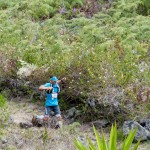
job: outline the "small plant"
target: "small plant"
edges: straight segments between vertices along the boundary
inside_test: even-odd
[[[83,144],[78,140],[75,141],[75,145],[78,150],[117,150],[117,132],[116,123],[114,126],[113,124],[111,129],[110,136],[109,145],[106,141],[106,139],[102,130],[102,138],[100,138],[100,137],[97,130],[93,127],[96,139],[97,146],[95,146],[92,142],[90,138],[87,138],[88,142],[88,147],[84,146],[84,144]],[[122,144],[122,150],[129,150],[133,141],[134,137],[136,133],[136,130],[132,131],[132,129],[129,134],[124,140]],[[139,140],[134,147],[134,150],[137,150],[138,146],[140,142],[140,140]]]
[[[6,99],[0,94],[0,117],[1,119],[0,124],[0,128],[3,124],[3,123],[7,121],[9,116],[8,109],[8,107]]]
[[[74,134],[78,133],[78,127],[80,127],[81,126],[79,122],[74,122],[74,123],[68,126],[67,128],[70,134]]]
[[[49,138],[48,132],[46,127],[45,126],[44,131],[42,135],[43,142],[46,143],[46,142]]]

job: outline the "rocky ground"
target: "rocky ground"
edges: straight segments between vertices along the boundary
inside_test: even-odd
[[[14,99],[10,101],[9,102],[9,108],[10,116],[9,123],[6,123],[4,128],[3,133],[0,137],[0,150],[48,150],[46,149],[53,150],[75,150],[74,141],[77,137],[79,139],[84,143],[86,143],[86,135],[87,135],[91,138],[94,143],[96,141],[95,140],[92,127],[90,123],[88,124],[80,124],[77,122],[72,123],[71,124],[69,120],[64,120],[64,123],[63,128],[59,129],[48,128],[40,127],[33,127],[25,129],[20,127],[20,123],[30,123],[33,115],[42,115],[44,111],[44,105],[40,102],[33,103],[33,102],[21,99],[19,100]],[[150,142],[145,142],[140,144],[139,150],[149,150],[150,148]],[[109,137],[109,133],[110,127],[108,127],[104,129],[104,130],[106,137]]]

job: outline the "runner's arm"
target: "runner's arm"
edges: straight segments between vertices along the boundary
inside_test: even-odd
[[[52,90],[53,87],[46,87],[43,85],[42,84],[39,88],[39,90],[42,90],[40,91],[45,90]]]
[[[62,79],[57,81],[58,84],[64,81],[66,81],[66,77],[62,78]]]

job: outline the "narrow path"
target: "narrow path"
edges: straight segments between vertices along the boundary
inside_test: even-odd
[[[2,141],[8,141],[5,143],[2,142],[2,146],[0,143],[0,150],[12,149],[17,150],[47,150],[45,149],[54,150],[75,150],[74,144],[73,142],[75,138],[79,136],[79,128],[75,126],[77,125],[71,126],[64,124],[63,128],[58,130],[50,128],[46,128],[42,127],[41,128],[37,127],[33,127],[26,129],[20,128],[20,124],[21,122],[25,123],[27,122],[31,122],[33,115],[43,115],[44,113],[44,103],[40,102],[34,103],[29,100],[25,99],[23,99],[20,101],[16,99],[14,99],[8,102],[10,115],[13,121],[13,123],[8,125],[5,129],[5,133],[2,138],[5,139]]]
[[[92,139],[93,140],[95,139],[92,128],[89,124],[78,126],[76,123],[69,125],[65,122],[64,125],[62,129],[58,129],[58,130],[54,129],[41,127],[42,128],[34,127],[27,129],[23,129],[19,127],[20,122],[31,122],[32,116],[37,114],[39,115],[43,115],[44,111],[44,106],[41,102],[33,103],[29,100],[25,99],[20,101],[15,99],[11,101],[9,101],[9,112],[11,112],[11,117],[13,118],[14,122],[14,123],[7,126],[6,126],[4,134],[1,138],[7,141],[6,143],[2,143],[2,146],[0,143],[0,150],[12,149],[17,150],[70,150],[75,150],[74,142],[75,138],[79,138],[83,143],[86,143],[86,135]],[[139,150],[149,150],[150,148],[150,143],[148,142],[146,143],[141,143],[139,147]],[[109,140],[109,133],[105,131],[105,135]]]
[[[43,104],[37,103],[33,103],[26,100],[21,100],[23,101],[10,101],[9,104],[11,115],[14,120],[14,123],[19,124],[21,122],[31,122],[33,115],[43,115],[44,113],[44,106],[41,105]]]

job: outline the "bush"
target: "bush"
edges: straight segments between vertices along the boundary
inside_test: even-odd
[[[86,108],[88,98],[94,98],[101,102],[105,97],[108,88],[120,88],[124,90],[122,98],[123,105],[130,100],[134,102],[138,99],[135,91],[141,86],[149,85],[150,81],[149,74],[149,53],[148,51],[150,35],[149,29],[150,23],[149,17],[146,16],[138,12],[140,11],[139,6],[143,5],[148,8],[147,1],[133,0],[115,1],[110,9],[103,9],[101,13],[96,14],[90,18],[83,17],[82,12],[79,11],[74,17],[68,17],[73,15],[71,12],[74,7],[83,11],[82,6],[85,2],[81,0],[71,1],[65,0],[61,2],[56,0],[45,0],[41,1],[37,0],[31,2],[28,0],[22,1],[14,0],[12,5],[4,10],[0,9],[0,32],[0,44],[1,56],[4,60],[1,66],[3,67],[6,60],[22,60],[35,65],[39,68],[49,68],[45,76],[39,69],[30,77],[29,81],[39,84],[39,82],[45,82],[47,76],[52,74],[60,77],[67,76],[67,81],[63,86],[63,99],[67,99],[67,103],[72,103],[78,105],[82,104],[81,108]],[[18,66],[14,72],[10,67],[6,70],[11,70],[12,77],[16,76],[15,71],[17,72]],[[7,77],[8,73],[3,75]],[[7,57],[5,60],[3,56]]]

